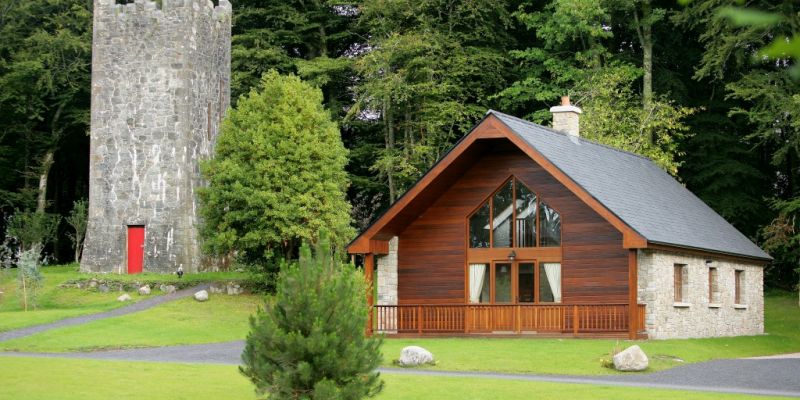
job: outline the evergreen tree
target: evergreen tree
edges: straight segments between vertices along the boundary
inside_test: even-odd
[[[260,86],[242,99],[223,121],[214,158],[201,164],[201,171],[210,184],[198,191],[201,202],[200,213],[204,220],[201,232],[206,249],[215,255],[227,255],[236,252],[244,262],[265,264],[276,253],[286,258],[296,258],[298,247],[303,240],[315,242],[320,229],[328,229],[335,245],[342,245],[353,236],[349,215],[350,207],[344,197],[348,182],[344,168],[347,161],[347,150],[343,147],[338,128],[322,105],[322,93],[294,76],[282,76],[272,70],[263,76]]]
[[[341,265],[337,256],[331,254],[328,241],[323,236],[313,255],[307,244],[301,247],[299,265],[291,264],[283,267],[278,281],[276,297],[251,320],[251,329],[242,358],[245,364],[240,369],[255,385],[259,394],[265,394],[271,399],[354,400],[377,395],[384,386],[375,370],[381,363],[380,347],[382,342],[381,338],[364,336],[368,313],[365,295],[367,287],[363,278],[352,265]]]

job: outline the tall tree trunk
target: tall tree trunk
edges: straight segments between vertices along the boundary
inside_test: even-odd
[[[385,127],[385,143],[386,149],[390,156],[394,158],[395,138],[394,128],[391,113],[391,107],[390,100],[387,99],[383,105],[383,115]],[[391,204],[395,201],[397,196],[393,173],[394,167],[393,162],[386,171],[387,175],[389,192],[389,198]]]
[[[642,1],[642,16],[640,20],[637,10],[634,10],[634,16],[636,24],[637,32],[643,53],[643,108],[648,109],[653,101],[652,77],[653,63],[652,59],[653,55],[652,20],[651,22],[651,5],[649,0]]]
[[[46,208],[46,199],[48,178],[50,170],[54,161],[54,150],[48,150],[43,158],[40,169],[38,191],[37,204],[36,213],[44,213]]]

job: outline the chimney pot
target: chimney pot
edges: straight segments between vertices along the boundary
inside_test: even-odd
[[[583,112],[580,108],[570,104],[569,96],[561,96],[561,105],[552,107],[551,106],[550,111],[553,115],[553,129],[571,136],[579,137],[579,115]]]

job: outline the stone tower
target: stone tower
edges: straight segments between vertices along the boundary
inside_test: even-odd
[[[203,184],[199,171],[199,161],[212,155],[219,124],[230,102],[230,62],[231,6],[228,0],[219,0],[217,7],[209,0],[137,0],[130,4],[117,4],[117,0],[94,0],[94,28],[93,39],[89,219],[81,270],[123,273],[143,271],[158,272],[174,272],[179,266],[188,272],[200,270],[204,265],[197,234],[198,217],[195,189]]]

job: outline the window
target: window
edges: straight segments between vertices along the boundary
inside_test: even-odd
[[[469,297],[470,303],[490,303],[490,289],[489,282],[490,278],[487,272],[487,264],[470,264],[469,269],[469,275],[470,289]]]
[[[708,286],[709,294],[709,304],[719,304],[721,300],[721,296],[719,291],[718,278],[718,269],[715,267],[710,267],[708,272],[709,282],[709,288]]]
[[[508,263],[495,263],[494,290],[494,303],[508,303],[512,302],[512,264]]]
[[[688,298],[688,270],[686,264],[674,264],[674,303],[685,303]]]
[[[523,303],[533,303],[535,300],[535,264],[527,262],[525,263],[519,263],[518,270],[518,302]]]
[[[560,214],[537,196],[533,191],[516,178],[512,178],[507,181],[469,217],[468,225],[469,233],[469,248],[476,248],[547,247],[556,247],[561,245],[561,223]]]
[[[738,305],[744,304],[744,270],[735,270],[735,286],[734,303]]]
[[[550,302],[561,303],[561,267],[560,263],[541,263],[539,271],[540,275],[539,282],[539,302]]]
[[[493,214],[493,247],[512,247],[512,228],[513,209],[512,205],[513,201],[513,189],[512,180],[508,180],[494,196],[492,202],[493,206],[492,210]]]
[[[478,209],[469,221],[470,248],[488,248],[490,235],[489,230],[489,203],[487,202]]]
[[[545,247],[556,247],[560,245],[561,241],[561,223],[559,214],[545,203],[541,201],[540,224],[540,246]]]

